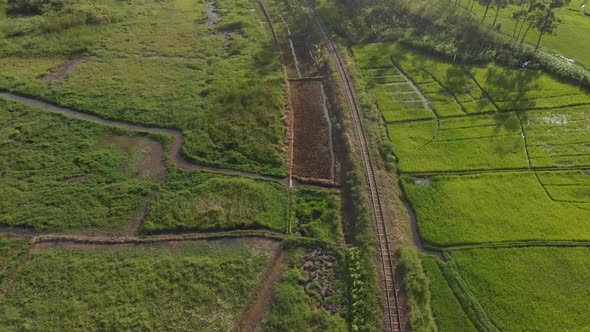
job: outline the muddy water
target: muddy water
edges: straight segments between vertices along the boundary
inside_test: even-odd
[[[177,167],[188,170],[198,170],[223,174],[232,174],[255,178],[260,178],[279,181],[286,185],[288,182],[288,178],[281,178],[273,176],[262,175],[254,172],[243,171],[231,169],[206,166],[196,164],[183,157],[180,151],[184,141],[184,137],[181,131],[173,129],[156,127],[150,127],[113,120],[105,119],[98,116],[80,112],[69,108],[58,106],[32,98],[20,96],[12,93],[0,92],[0,96],[50,112],[57,113],[109,126],[116,126],[124,128],[131,131],[161,134],[171,136],[173,139],[172,145],[168,152],[168,156],[171,163],[175,164]]]

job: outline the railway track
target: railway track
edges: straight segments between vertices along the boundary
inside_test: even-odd
[[[315,19],[325,39],[328,50],[335,64],[342,82],[346,99],[351,111],[353,125],[358,141],[365,173],[366,182],[368,187],[372,213],[378,242],[378,254],[381,267],[382,280],[384,293],[385,313],[385,330],[389,332],[404,331],[400,309],[399,290],[399,285],[396,275],[393,247],[389,239],[384,211],[380,193],[378,187],[373,162],[370,154],[357,100],[355,96],[353,87],[345,65],[339,54],[335,45],[320,17],[308,0],[303,0]]]

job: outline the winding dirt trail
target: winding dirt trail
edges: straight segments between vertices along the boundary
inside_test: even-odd
[[[286,178],[259,174],[260,173],[218,167],[214,167],[197,164],[185,158],[181,152],[181,148],[184,142],[184,137],[181,131],[174,129],[158,127],[150,127],[126,122],[107,119],[94,115],[82,112],[69,108],[59,106],[36,99],[7,92],[0,92],[0,97],[2,97],[50,112],[74,117],[78,119],[95,122],[104,125],[122,127],[130,131],[143,132],[167,135],[173,137],[173,142],[168,154],[170,162],[180,168],[188,170],[200,170],[215,173],[234,175],[239,175],[252,178],[259,178],[282,182],[286,184],[288,182]]]

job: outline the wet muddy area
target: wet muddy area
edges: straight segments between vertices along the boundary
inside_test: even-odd
[[[54,81],[62,81],[66,79],[69,72],[76,68],[76,67],[89,61],[89,57],[83,57],[76,59],[70,60],[56,68],[50,73],[42,77],[41,76],[41,80],[46,83],[50,83]]]
[[[163,162],[164,150],[160,143],[145,137],[113,136],[101,137],[96,145],[100,147],[108,146],[112,145],[122,149],[127,152],[129,159],[126,170],[138,177],[150,179],[158,181],[162,180],[164,176],[166,168]]]
[[[343,296],[343,290],[338,285],[336,277],[336,268],[337,258],[334,254],[327,250],[321,249],[305,249],[304,254],[304,262],[298,267],[303,273],[305,281],[304,288],[306,292],[315,302],[317,306],[325,309],[333,315],[341,312],[346,308],[337,300]]]

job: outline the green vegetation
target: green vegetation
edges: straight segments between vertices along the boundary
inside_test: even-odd
[[[588,153],[588,138],[587,129],[590,124],[590,118],[587,113],[590,108],[590,106],[580,106],[578,107],[572,107],[546,110],[535,112],[525,112],[522,116],[525,131],[527,138],[528,149],[532,166],[539,167],[556,166],[560,167],[575,166],[583,166],[590,165],[590,156]]]
[[[451,253],[459,272],[471,291],[475,294],[495,325],[502,331],[516,331],[531,330],[544,331],[567,330],[584,330],[590,323],[587,311],[587,281],[590,276],[588,257],[590,252],[588,248],[551,248],[532,247],[513,249],[485,249],[458,251]]]
[[[544,35],[541,42],[541,46],[574,59],[586,66],[590,66],[590,40],[588,36],[588,32],[590,28],[590,17],[584,15],[581,7],[585,2],[582,0],[573,0],[568,6],[554,9],[556,16],[562,20],[561,24],[557,26],[553,34]],[[521,23],[517,28],[518,15],[514,15],[522,9],[517,3],[509,5],[498,12],[497,24],[503,32],[511,36],[519,32]],[[525,41],[534,44],[537,42],[540,32],[532,28],[525,37]],[[482,5],[475,1],[472,12],[477,16],[481,17],[485,9]],[[461,6],[466,7],[468,0],[460,0]],[[492,22],[490,19],[486,24]],[[493,12],[495,16],[495,8]]]
[[[409,309],[409,319],[412,330],[425,332],[432,331],[436,331],[436,325],[431,306],[431,293],[428,279],[417,251],[408,247],[400,247],[398,252],[400,257],[398,265],[402,278],[402,283],[407,295],[407,305]]]
[[[187,138],[181,152],[197,162],[210,165],[245,169],[278,175],[286,172],[285,164],[282,117],[284,85],[278,54],[268,31],[262,29],[259,20],[264,21],[257,2],[246,0],[225,0],[216,2],[212,12],[205,11],[205,2],[184,0],[162,1],[127,1],[104,0],[90,4],[67,1],[63,10],[72,7],[98,10],[104,6],[109,12],[117,13],[117,19],[107,19],[99,24],[81,23],[50,31],[28,29],[26,24],[38,27],[37,20],[68,19],[60,11],[31,16],[12,16],[0,22],[0,35],[5,36],[0,43],[0,88],[38,97],[46,100],[105,117],[155,126],[171,127],[181,129]],[[25,32],[13,33],[17,27]]]
[[[162,187],[141,229],[142,232],[149,233],[168,231],[191,231],[264,228],[283,232],[287,231],[287,212],[288,198],[286,190],[280,183],[267,180],[256,180],[237,176],[219,175],[196,171],[184,171],[177,169],[172,169],[168,174]]]
[[[545,191],[533,172],[521,173],[505,173],[452,176],[440,176],[422,179],[405,176],[401,178],[405,190],[416,211],[420,234],[425,241],[435,246],[449,246],[461,244],[522,240],[590,240],[590,229],[584,221],[590,217],[590,211],[577,206],[572,203],[553,200]],[[539,178],[543,179],[546,173],[540,172]],[[566,173],[561,174],[566,177]]]
[[[337,194],[332,193],[326,190],[306,189],[298,189],[295,193],[295,202],[293,207],[296,223],[294,231],[299,232],[304,236],[314,238],[324,242],[340,243],[344,240],[340,210],[340,200]]]
[[[14,254],[16,250],[26,244],[26,241],[20,238],[16,238],[0,236],[0,264],[4,264],[9,257]]]
[[[142,167],[142,160],[152,158],[161,158],[161,155],[150,155],[141,149],[145,145],[159,147],[160,145],[137,133],[128,132],[119,128],[102,126],[68,117],[51,114],[0,98],[0,216],[0,223],[7,226],[26,226],[40,231],[83,230],[120,231],[127,228],[127,224],[144,207],[148,196],[155,188],[160,174],[151,173]],[[117,142],[112,141],[115,137],[123,137]]]
[[[342,289],[343,281],[339,279],[339,271],[343,258],[331,252],[317,250],[289,248],[285,270],[278,285],[274,288],[270,310],[262,326],[261,331],[302,331],[306,332],[321,331],[339,332],[347,330],[343,307],[344,295]],[[329,266],[325,262],[331,262]]]
[[[513,112],[503,114],[475,116],[445,119],[438,121],[425,121],[390,124],[388,130],[394,146],[395,152],[399,159],[399,169],[404,172],[468,170],[503,168],[524,168],[528,166],[525,149],[518,118]]]
[[[0,305],[0,328],[10,330],[50,331],[77,330],[95,331],[102,330],[153,330],[172,329],[178,331],[210,330],[230,330],[239,311],[246,301],[267,258],[263,251],[255,250],[242,242],[216,242],[180,243],[172,246],[166,244],[101,250],[54,248],[36,251],[26,264],[4,296]]]
[[[477,331],[473,324],[462,308],[442,273],[435,258],[431,257],[423,257],[422,262],[427,276],[430,281],[430,289],[432,301],[432,307],[434,315],[439,331],[444,332],[448,331],[459,332],[473,332]]]

